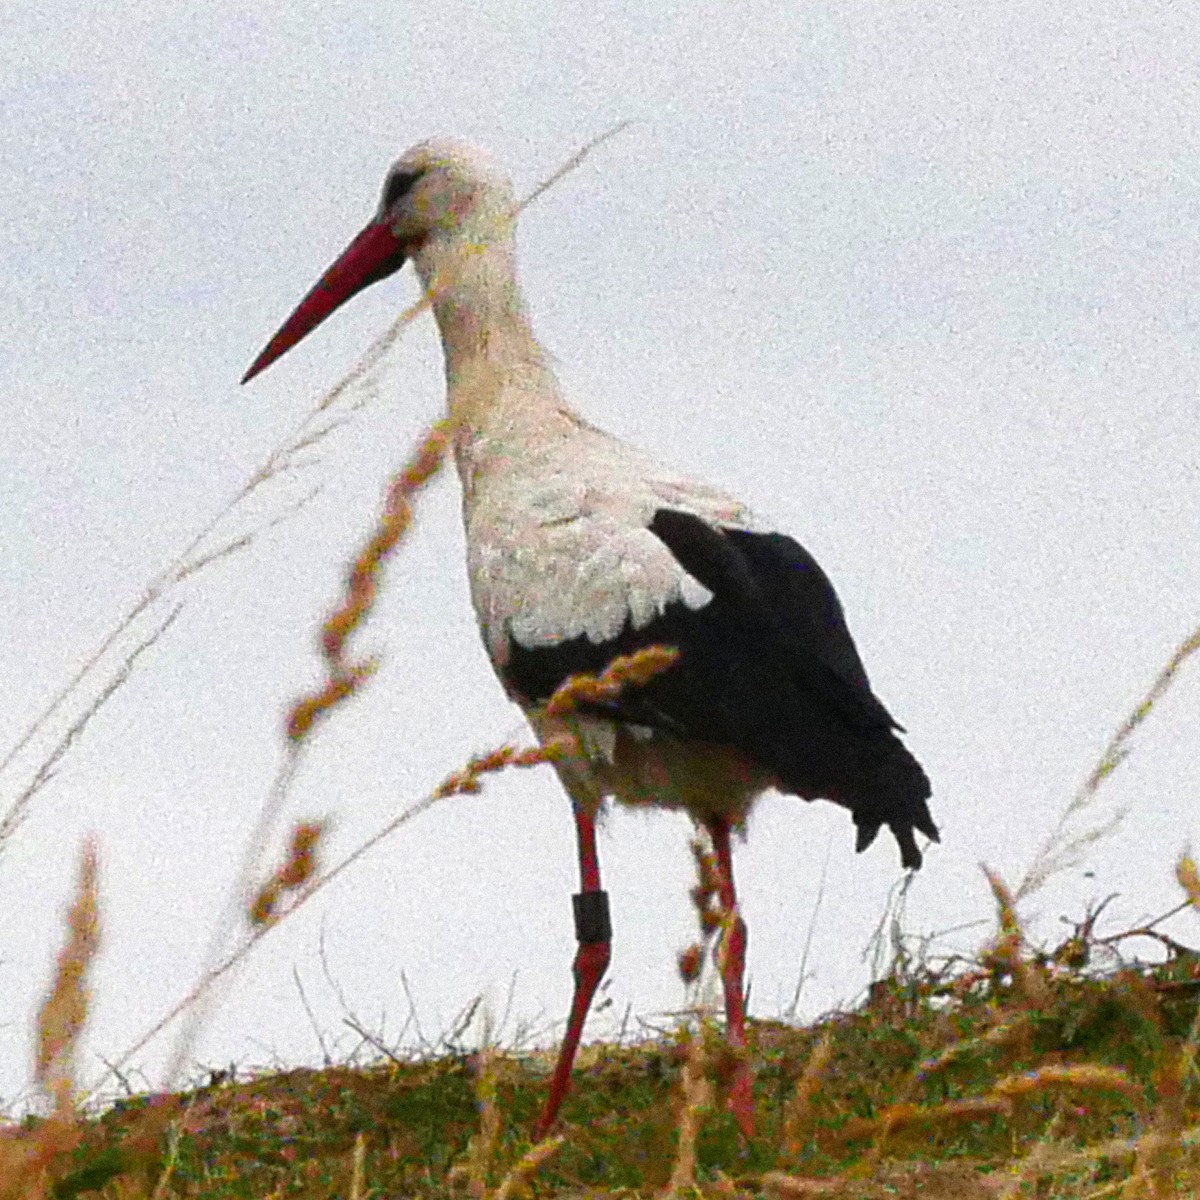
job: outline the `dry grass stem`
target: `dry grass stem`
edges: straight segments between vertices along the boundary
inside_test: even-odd
[[[539,746],[522,749],[507,745],[470,759],[466,766],[448,776],[433,792],[432,799],[440,799],[456,794],[476,794],[482,789],[482,776],[511,767],[524,768],[561,761],[578,752],[576,740],[568,736],[548,740]]]
[[[1128,742],[1132,735],[1151,713],[1154,706],[1168,690],[1185,661],[1194,653],[1200,650],[1200,628],[1196,628],[1178,647],[1154,681],[1146,695],[1113,737],[1096,767],[1083,785],[1083,790],[1094,792],[1103,780],[1116,769],[1129,753]]]
[[[1094,1063],[1084,1063],[1073,1065],[1046,1065],[1032,1071],[1003,1077],[993,1084],[992,1094],[1010,1101],[1038,1093],[1068,1089],[1118,1092],[1136,1101],[1141,1097],[1142,1089],[1123,1069]]]
[[[518,205],[517,214],[538,200],[541,196],[582,165],[588,156],[602,145],[626,130],[635,122],[629,119],[623,119],[589,141],[550,175],[536,185]]]
[[[67,915],[67,937],[57,958],[54,981],[38,1013],[34,1071],[35,1079],[53,1105],[49,1119],[29,1129],[0,1129],[0,1200],[33,1200],[47,1195],[50,1168],[78,1145],[82,1135],[77,1117],[75,1063],[79,1040],[87,1017],[89,1000],[87,974],[97,951],[99,939],[97,857],[95,846],[89,839],[81,850],[79,875],[75,894]]]
[[[169,1128],[168,1136],[167,1157],[151,1194],[150,1200],[165,1200],[178,1162],[180,1145],[180,1130],[177,1123],[172,1123]]]
[[[357,692],[373,675],[378,665],[375,660],[366,660],[352,665],[326,680],[321,688],[296,702],[288,714],[286,729],[288,738],[294,742],[298,742],[305,738],[318,718]]]
[[[704,1045],[705,1025],[702,1020],[698,1026],[685,1031],[686,1040],[683,1066],[680,1079],[681,1095],[677,1149],[671,1175],[663,1196],[668,1197],[696,1187],[697,1140],[705,1118],[712,1106],[712,1087],[706,1075],[707,1058]]]
[[[997,904],[1000,931],[984,962],[996,969],[1010,973],[1018,992],[1030,1007],[1037,1009],[1044,1005],[1048,997],[1046,982],[1038,972],[1020,953],[1023,939],[1016,912],[1016,900],[1000,878],[986,866],[981,865]]]
[[[798,1200],[811,1200],[817,1198],[840,1196],[848,1193],[848,1184],[842,1180],[810,1179],[792,1176],[779,1172],[769,1172],[762,1177],[761,1183],[767,1191],[781,1197]]]
[[[827,878],[833,843],[831,835],[827,840],[820,874],[818,880],[816,896],[809,917],[800,961],[797,973],[797,983],[790,1003],[784,1014],[787,1020],[794,1021],[799,1008],[804,987],[809,975],[809,965],[813,942],[826,892]]]
[[[494,1200],[518,1200],[527,1193],[535,1175],[561,1148],[567,1139],[559,1135],[544,1139],[531,1147],[510,1169],[494,1194]]]
[[[150,633],[128,651],[99,692],[75,718],[52,747],[44,755],[31,780],[18,795],[0,820],[0,850],[18,828],[33,797],[53,776],[55,768],[85,730],[91,721],[112,696],[127,682],[142,655],[158,642],[179,616],[183,606],[177,604]],[[37,731],[31,726],[0,764],[0,775]],[[60,704],[58,700],[44,712],[41,724],[49,720]],[[81,674],[74,683],[82,682]]]
[[[352,1154],[350,1200],[362,1200],[365,1178],[366,1138],[363,1133],[359,1132],[356,1137]]]
[[[480,1116],[480,1128],[468,1141],[464,1162],[451,1169],[447,1182],[464,1184],[472,1200],[484,1200],[489,1191],[489,1180],[493,1170],[503,1126],[503,1119],[498,1103],[497,1052],[489,1043],[479,1052],[476,1061],[475,1097]]]
[[[861,1160],[861,1171],[868,1176],[877,1173],[891,1140],[898,1136],[928,1136],[947,1127],[1009,1115],[1012,1103],[1004,1097],[988,1096],[965,1098],[927,1106],[902,1101],[885,1106],[873,1118],[853,1117],[835,1134],[824,1136],[822,1140],[826,1148],[834,1148],[865,1138],[870,1145]]]
[[[1196,628],[1177,648],[1153,682],[1149,690],[1109,741],[1098,762],[1063,811],[1051,832],[1037,852],[1032,864],[1016,890],[1015,897],[1018,902],[1033,894],[1054,875],[1078,865],[1091,845],[1109,835],[1121,823],[1125,810],[1119,810],[1098,824],[1073,834],[1068,831],[1073,821],[1091,808],[1102,784],[1120,765],[1131,751],[1130,740],[1172,684],[1186,660],[1200,649],[1200,628]]]
[[[498,1186],[493,1189],[489,1183],[499,1170],[498,1159],[504,1128],[504,1115],[499,1102],[500,1075],[504,1062],[494,1046],[485,1038],[485,1045],[476,1058],[475,1098],[480,1117],[479,1129],[468,1141],[463,1160],[449,1170],[446,1182],[453,1187],[462,1187],[473,1200],[517,1200],[527,1193],[535,1175],[558,1151],[566,1140],[561,1136],[546,1138],[533,1145],[509,1168]]]
[[[375,596],[377,575],[384,559],[390,555],[412,522],[411,498],[439,470],[453,433],[452,423],[444,420],[435,424],[422,441],[415,453],[388,486],[383,513],[374,532],[354,562],[348,582],[348,591],[345,603],[324,625],[321,640],[322,650],[332,667],[341,667],[345,640],[370,610]]]
[[[783,1129],[785,1154],[798,1158],[803,1152],[812,1129],[814,1112],[813,1102],[832,1056],[833,1048],[832,1031],[827,1029],[821,1037],[813,1046],[783,1114]]]
[[[966,1055],[989,1049],[1006,1048],[1027,1042],[1031,1028],[1033,1013],[1018,1013],[1015,1017],[1002,1021],[980,1036],[959,1040],[944,1048],[936,1055],[921,1061],[915,1069],[914,1077],[923,1081],[943,1070]]]

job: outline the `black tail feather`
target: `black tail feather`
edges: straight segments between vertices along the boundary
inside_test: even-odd
[[[922,866],[922,854],[915,841],[914,832],[919,832],[934,842],[941,840],[927,804],[931,791],[928,779],[918,763],[894,735],[889,735],[891,745],[869,780],[861,781],[858,788],[833,798],[851,809],[856,827],[856,852],[862,852],[873,843],[881,827],[886,824],[898,843],[903,868],[914,870]]]
[[[881,827],[881,823],[874,821],[856,820],[856,836],[855,849],[856,853],[862,853],[872,845],[876,838]]]
[[[900,847],[902,867],[909,870],[915,870],[920,868],[923,860],[921,853],[916,844],[913,832],[913,826],[899,823],[889,823],[890,828]]]
[[[937,830],[928,819],[910,823],[900,820],[885,821],[899,845],[902,866],[909,870],[917,870],[922,866],[923,856],[915,841],[914,828],[936,842],[940,840]],[[855,851],[861,853],[871,846],[877,837],[882,823],[872,820],[856,820]]]

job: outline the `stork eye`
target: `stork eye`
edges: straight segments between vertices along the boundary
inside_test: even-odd
[[[383,197],[383,205],[385,209],[389,208],[398,200],[409,192],[421,174],[421,172],[397,172],[390,176],[386,182]]]

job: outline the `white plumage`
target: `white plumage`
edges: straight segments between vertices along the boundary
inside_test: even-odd
[[[535,458],[531,471],[482,472],[464,505],[472,597],[493,662],[505,664],[509,636],[530,649],[585,635],[597,644],[615,638],[627,620],[639,631],[676,600],[696,609],[711,599],[712,593],[683,569],[664,544],[648,530],[655,512],[668,503],[713,523],[748,526],[748,516],[733,500],[709,491],[688,492],[682,481],[663,478],[645,459],[614,440],[584,428],[561,442],[552,474],[537,471],[544,463]]]

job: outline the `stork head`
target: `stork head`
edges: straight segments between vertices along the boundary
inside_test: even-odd
[[[373,218],[318,281],[256,359],[241,381],[247,382],[291,348],[357,292],[399,270],[412,257],[424,278],[429,274],[439,249],[458,243],[490,241],[507,234],[516,205],[512,185],[505,173],[487,152],[457,139],[435,139],[414,145],[393,164],[386,176],[378,208]]]

